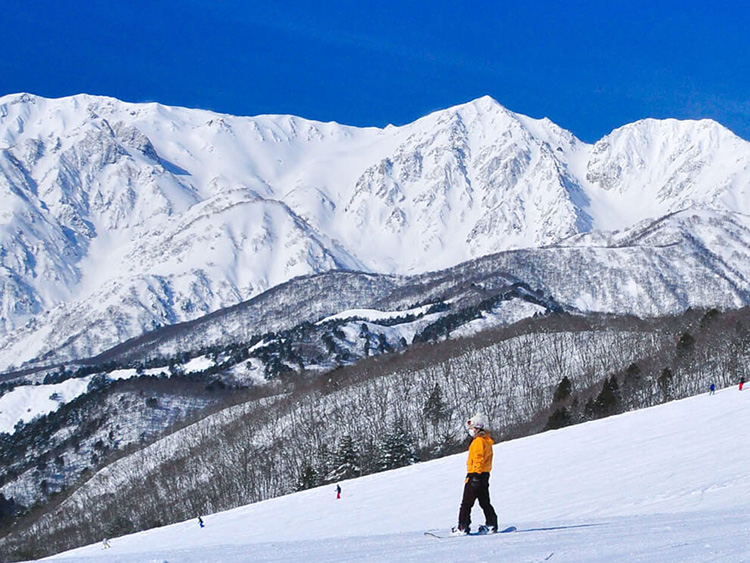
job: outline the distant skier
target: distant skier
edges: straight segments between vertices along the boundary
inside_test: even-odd
[[[336,498],[339,499],[341,498],[341,492],[342,490],[339,484],[337,484],[336,487],[336,491],[337,495]]]
[[[712,382],[710,385],[709,390],[710,388],[710,395],[714,395],[715,393],[715,384]]]
[[[204,522],[201,516],[199,514],[198,521],[200,528],[201,528],[205,527]]]
[[[469,447],[467,465],[467,474],[458,519],[458,526],[452,529],[452,533],[456,535],[465,535],[470,532],[471,514],[472,507],[477,499],[485,515],[486,525],[478,527],[480,532],[493,533],[497,532],[497,515],[490,502],[489,487],[489,480],[492,463],[493,452],[492,447],[494,443],[485,427],[484,417],[480,414],[476,414],[468,422],[468,432],[473,438]]]
[[[739,390],[741,391],[743,390],[743,386],[745,382],[745,378],[743,377],[741,377],[739,384]]]
[[[107,549],[112,547],[108,538],[104,538],[102,543],[103,545],[103,549]]]

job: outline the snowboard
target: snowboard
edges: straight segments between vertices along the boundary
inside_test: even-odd
[[[455,536],[449,533],[447,534],[442,534],[435,532],[429,531],[425,531],[424,535],[432,537],[439,539],[446,539],[456,537],[464,537],[459,535]],[[514,526],[510,526],[506,528],[498,531],[495,533],[497,534],[514,532],[518,529]],[[465,535],[470,536],[493,535],[486,532],[481,532],[475,531]]]

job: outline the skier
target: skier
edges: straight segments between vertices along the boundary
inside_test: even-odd
[[[199,514],[198,521],[200,528],[203,528],[204,526],[204,522],[201,516]]]
[[[341,497],[341,490],[342,490],[339,484],[336,485],[336,489],[337,497],[335,498],[340,499]]]
[[[741,391],[743,390],[743,386],[745,382],[745,378],[743,377],[741,377],[739,384],[739,390]]]
[[[710,388],[710,395],[714,395],[715,393],[715,384],[712,382],[710,385],[709,390]]]
[[[104,538],[102,543],[103,545],[103,549],[107,549],[111,547],[111,546],[110,542],[108,538]]]
[[[489,479],[492,466],[493,442],[485,426],[484,417],[480,414],[476,414],[468,422],[468,432],[473,438],[469,447],[467,465],[468,470],[458,517],[458,526],[452,529],[453,535],[467,535],[470,531],[471,511],[475,501],[477,500],[485,515],[486,525],[479,527],[478,532],[483,533],[497,533],[497,515],[490,502],[489,489]]]

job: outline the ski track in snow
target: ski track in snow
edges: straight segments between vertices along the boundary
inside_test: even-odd
[[[427,529],[444,534],[455,524],[465,471],[466,453],[341,483],[343,497],[337,501],[334,484],[203,517],[206,527],[200,529],[196,519],[111,540],[111,550],[98,543],[48,558],[59,563],[184,563],[268,561],[405,561],[498,561],[528,563],[599,563],[643,561],[667,563],[750,562],[750,449],[742,441],[750,420],[750,394],[731,387],[711,396],[706,394],[668,404],[496,445],[490,492],[502,526],[517,525],[518,532],[483,536],[432,538],[423,535]],[[484,523],[479,507],[474,506],[473,527]]]

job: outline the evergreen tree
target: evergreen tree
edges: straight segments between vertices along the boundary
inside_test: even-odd
[[[545,430],[550,430],[562,428],[571,425],[573,421],[571,414],[567,408],[563,406],[555,410],[550,416],[545,426]]]
[[[391,346],[388,344],[387,339],[384,333],[378,333],[378,352],[383,353],[391,351]]]
[[[615,413],[619,405],[619,386],[616,378],[613,374],[609,379],[605,379],[602,389],[595,402],[596,409],[598,417],[606,417]]]
[[[312,488],[318,485],[318,476],[313,466],[308,463],[304,463],[301,470],[295,489],[296,491],[300,491]]]
[[[704,331],[708,327],[717,319],[722,315],[717,309],[713,308],[706,312],[700,322],[700,326]]]
[[[334,469],[327,477],[327,481],[337,481],[351,478],[359,476],[361,472],[359,461],[359,454],[356,446],[351,436],[346,433],[342,438],[334,457],[333,463]]]
[[[370,332],[368,326],[364,323],[363,323],[360,330],[359,337],[364,340],[363,350],[364,356],[370,356],[370,346],[371,348],[370,339]]]
[[[437,383],[436,383],[425,403],[423,409],[423,415],[432,425],[434,429],[437,429],[439,423],[445,419],[447,415],[447,407],[443,399],[441,386]]]
[[[671,399],[671,388],[673,376],[671,370],[665,367],[657,381],[660,391],[661,391],[663,400],[667,401]]]
[[[626,371],[627,376],[632,378],[639,377],[641,371],[639,367],[636,363],[631,363],[628,367]]]
[[[90,380],[87,386],[87,393],[98,392],[104,390],[112,382],[105,373],[100,373],[93,376]]]
[[[624,381],[624,386],[631,385],[631,386],[636,385],[640,382],[640,374],[641,372],[639,366],[635,363],[631,363],[628,367],[625,372]]]
[[[367,324],[366,323],[362,323],[360,328],[359,337],[365,339],[369,339],[370,333],[370,331]]]
[[[595,401],[593,397],[589,397],[585,405],[584,410],[584,414],[586,419],[591,419],[596,418],[596,410]]]
[[[317,481],[316,485],[324,484],[327,480],[326,477],[331,470],[332,460],[332,455],[326,443],[319,444],[316,454],[315,465],[315,470]]]
[[[391,432],[387,435],[380,448],[379,457],[378,469],[383,470],[388,470],[413,464],[417,462],[418,458],[412,444],[412,441],[405,429],[403,424],[396,424]]]
[[[616,378],[614,375],[609,378],[604,380],[602,388],[596,399],[591,398],[587,401],[584,412],[587,418],[602,418],[616,413],[620,405],[620,399],[619,386]]]
[[[360,442],[359,453],[360,471],[362,475],[370,474],[379,471],[380,451],[380,443],[371,438]]]
[[[677,346],[677,352],[679,356],[684,356],[692,351],[695,343],[694,337],[687,332],[684,332],[678,341]]]
[[[567,400],[570,396],[572,392],[572,383],[568,377],[564,376],[558,385],[554,393],[553,400],[554,403],[561,403]]]

